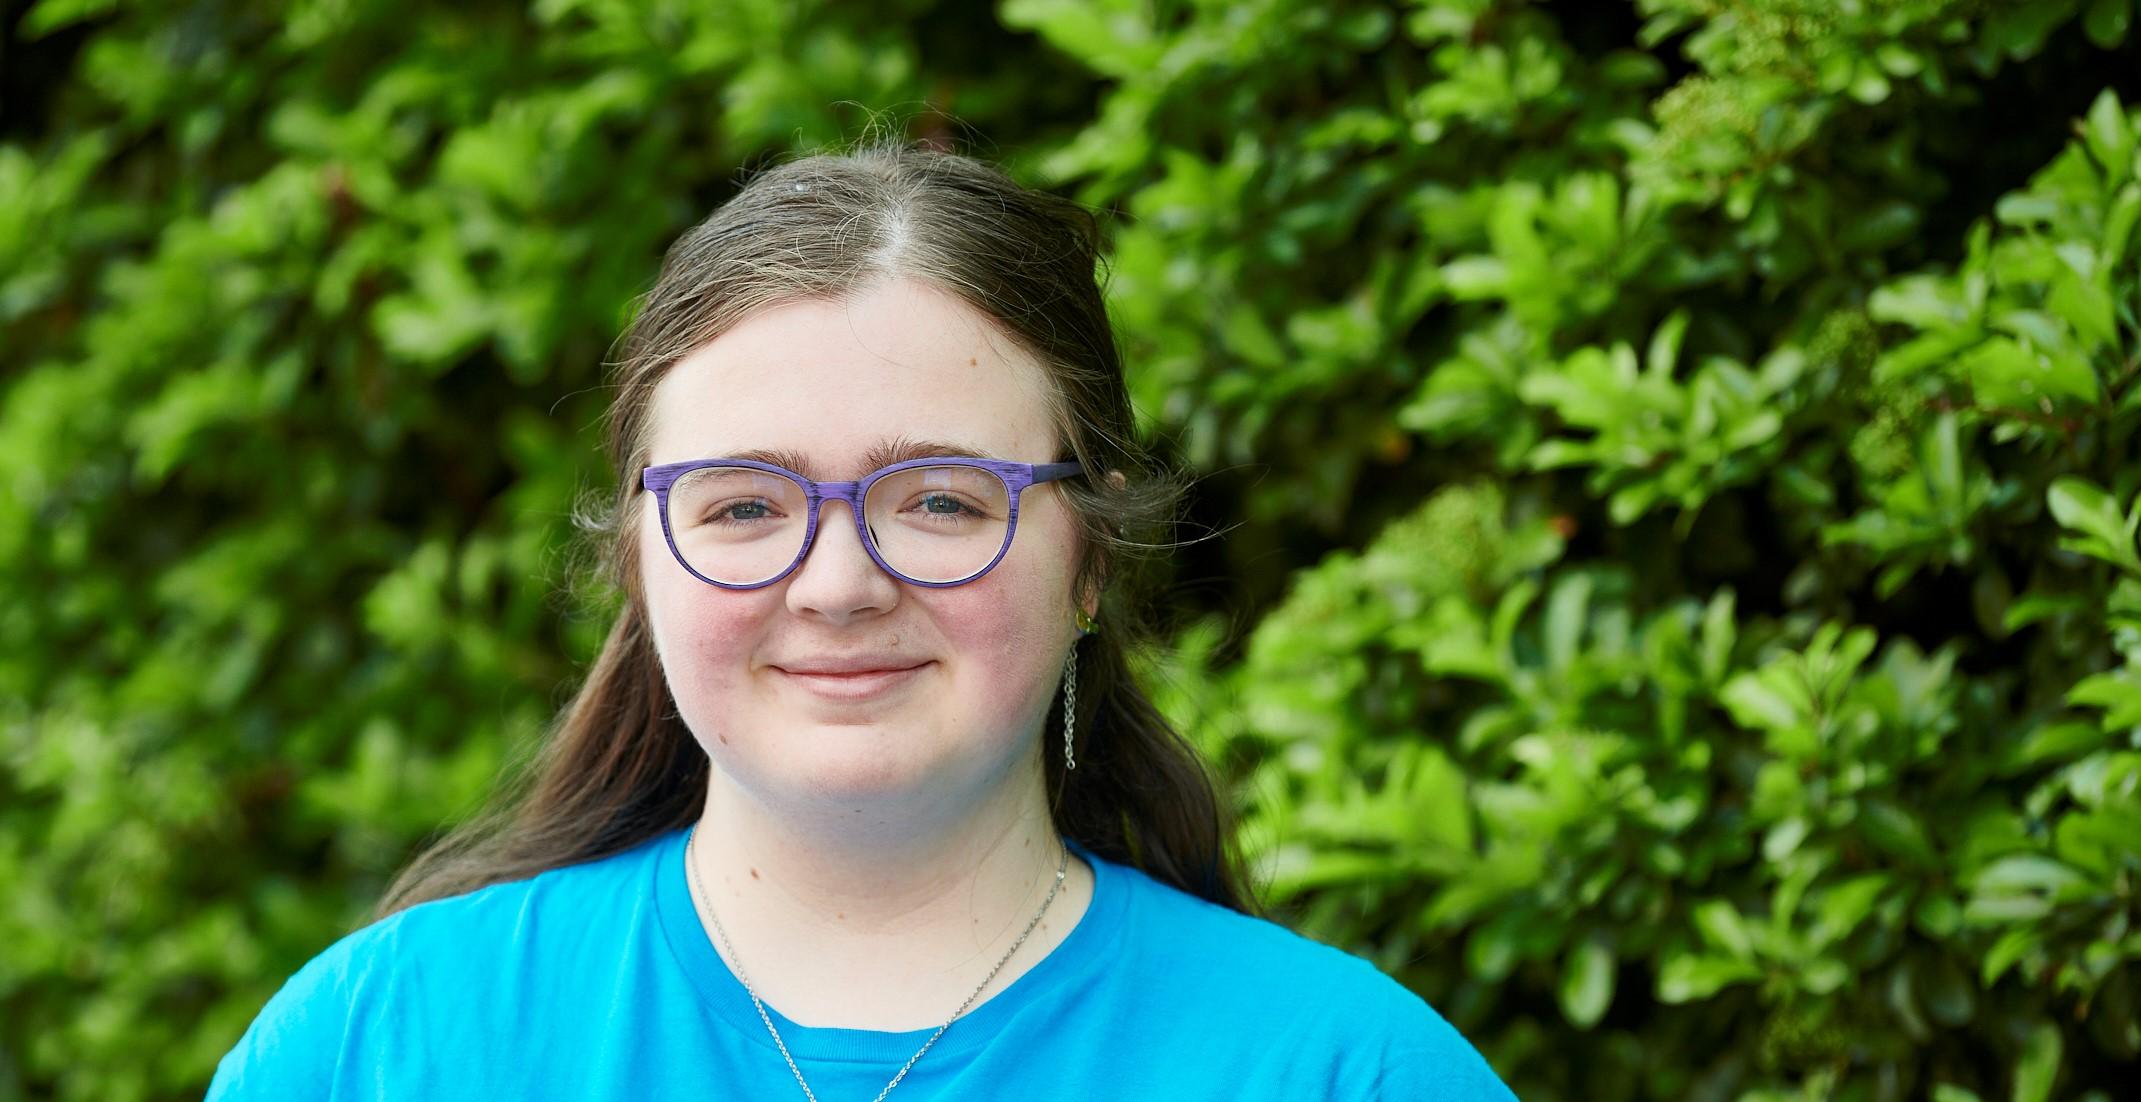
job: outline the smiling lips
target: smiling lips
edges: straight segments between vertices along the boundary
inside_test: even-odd
[[[815,661],[794,666],[774,666],[784,679],[822,698],[844,701],[867,700],[891,691],[915,679],[931,663],[927,662],[907,664],[895,659],[867,658],[847,661]]]

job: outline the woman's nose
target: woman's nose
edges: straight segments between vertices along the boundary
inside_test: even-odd
[[[818,529],[804,560],[788,579],[785,600],[792,612],[816,615],[838,625],[861,615],[888,611],[899,601],[900,582],[876,563],[861,540],[850,506],[846,502],[828,500],[821,505]]]

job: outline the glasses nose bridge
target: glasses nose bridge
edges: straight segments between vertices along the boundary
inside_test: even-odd
[[[808,487],[811,493],[811,533],[808,543],[799,556],[799,562],[815,550],[817,540],[823,534],[825,507],[833,502],[845,502],[851,517],[851,523],[857,534],[867,555],[874,560],[878,557],[864,516],[862,480],[849,481],[811,482]]]

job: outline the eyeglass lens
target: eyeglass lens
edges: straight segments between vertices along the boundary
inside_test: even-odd
[[[987,566],[1004,546],[1009,528],[1010,494],[1004,480],[989,470],[959,465],[909,467],[877,479],[864,497],[864,519],[879,558],[895,572],[917,582],[948,582],[966,579]],[[678,479],[668,491],[668,529],[679,555],[698,574],[727,585],[751,585],[772,579],[794,563],[803,547],[810,519],[808,498],[802,486],[784,475],[743,467],[714,466],[692,470]]]

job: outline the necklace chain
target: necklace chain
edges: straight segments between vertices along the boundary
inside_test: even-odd
[[[807,1099],[817,1102],[816,1098],[745,973],[737,954],[709,901],[703,897],[697,876],[695,856],[696,827],[695,823],[687,839],[686,870],[691,893],[712,923],[737,977],[741,981],[757,1012]],[[943,1025],[932,1034],[877,1095],[873,1102],[881,1102],[903,1079],[909,1070],[936,1042],[941,1035],[970,1008],[1041,921],[1064,881],[1068,855],[1067,846],[1061,854],[1053,882],[1039,908],[1019,936],[974,990]]]

